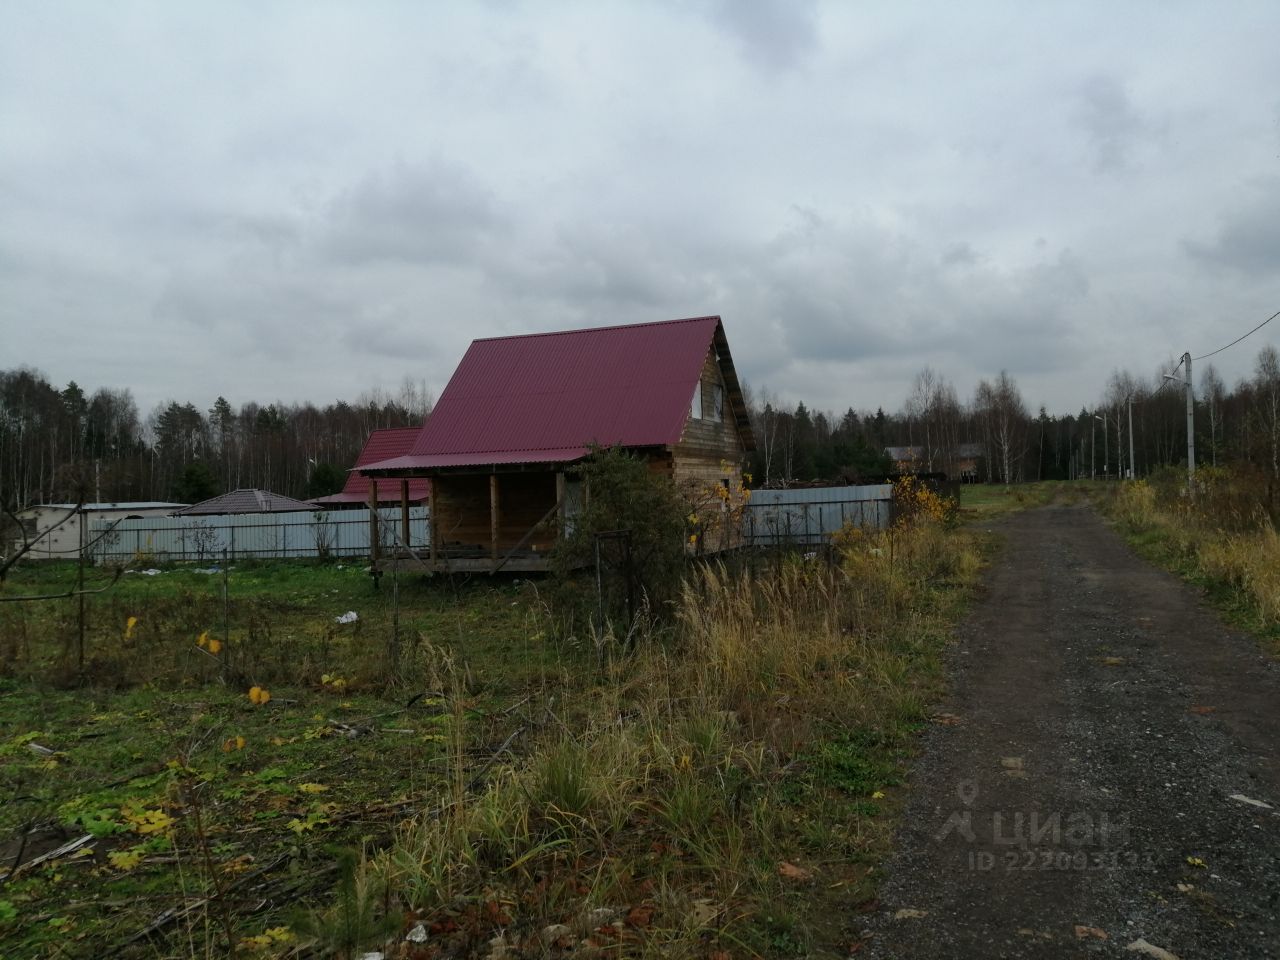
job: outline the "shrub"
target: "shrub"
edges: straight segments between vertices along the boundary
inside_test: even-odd
[[[633,615],[642,603],[659,618],[677,593],[684,570],[684,530],[686,507],[671,481],[651,471],[646,461],[617,448],[597,449],[582,469],[585,501],[567,536],[559,540],[550,560],[560,588],[556,599],[563,617],[595,606],[594,574],[598,545],[605,616],[618,621],[629,606]],[[600,534],[625,530],[627,539],[596,540]],[[591,571],[591,584],[573,583],[585,571]]]

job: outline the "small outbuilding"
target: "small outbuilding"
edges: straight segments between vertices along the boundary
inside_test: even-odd
[[[15,515],[31,545],[25,556],[30,559],[78,559],[83,548],[92,551],[93,541],[99,534],[92,532],[93,525],[116,524],[127,519],[167,516],[186,504],[154,501],[90,503],[81,504],[67,503],[37,504],[19,511]],[[23,548],[24,540],[20,538],[12,541],[11,548],[15,552]]]
[[[576,469],[595,447],[621,447],[646,459],[653,470],[680,484],[738,484],[745,455],[755,447],[748,415],[720,317],[709,317],[477,340],[472,343],[408,453],[360,467],[375,488],[408,480],[429,480],[430,565],[433,570],[545,570],[548,553],[585,496]]]

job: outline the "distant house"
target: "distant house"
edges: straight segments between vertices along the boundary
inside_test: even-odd
[[[947,473],[953,478],[965,482],[976,482],[979,461],[983,454],[982,445],[977,443],[960,443],[953,450],[935,449],[932,460],[934,470]],[[885,448],[885,454],[893,462],[895,473],[919,473],[929,469],[930,459],[924,446],[891,446]]]
[[[341,492],[309,501],[313,505],[329,510],[359,509],[368,505],[372,489],[370,478],[359,471],[364,466],[409,454],[421,431],[420,427],[380,429],[372,431],[348,476]],[[412,478],[397,482],[384,482],[376,487],[377,502],[382,506],[403,503],[413,506],[425,505],[429,495],[429,482],[423,478]]]
[[[973,483],[977,481],[979,466],[979,462],[984,454],[982,445],[978,443],[962,443],[956,447],[954,455],[954,471],[957,478],[966,483]]]
[[[890,446],[885,448],[885,454],[893,463],[894,473],[914,473],[924,471],[926,462],[925,449],[921,446]]]
[[[654,470],[678,482],[733,483],[754,443],[742,393],[719,316],[477,340],[470,346],[408,453],[359,468],[375,484],[430,480],[430,566],[437,570],[543,570],[550,550],[584,496],[575,470],[594,446],[619,446],[646,458]]]
[[[32,542],[32,547],[25,556],[32,559],[78,559],[82,545],[92,550],[92,540],[98,535],[91,532],[91,528],[103,522],[110,524],[130,518],[163,517],[187,505],[179,503],[145,501],[137,502],[75,504],[71,503],[39,504],[17,512],[17,518],[27,539]],[[23,539],[13,540],[11,549],[15,551],[23,547]]]
[[[319,509],[313,504],[264,490],[244,488],[235,490],[171,512],[173,516],[189,516],[312,511]]]

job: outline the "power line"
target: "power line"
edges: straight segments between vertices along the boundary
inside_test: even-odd
[[[1240,337],[1228,344],[1216,350],[1199,357],[1192,358],[1193,362],[1206,359],[1224,351],[1229,348],[1239,343],[1270,322],[1280,315],[1280,311],[1278,311]]]

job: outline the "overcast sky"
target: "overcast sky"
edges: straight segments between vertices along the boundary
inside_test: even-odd
[[[822,408],[899,409],[915,371],[930,363],[969,396],[978,379],[1008,368],[1030,404],[1071,412],[1096,398],[1114,367],[1150,376],[1165,359],[1218,348],[1280,307],[1280,3],[821,3],[752,1],[521,3],[81,3],[4,0],[0,24],[0,368],[32,364],[58,383],[131,387],[144,413],[159,401],[325,401],[424,377],[437,395],[472,337],[720,313],[740,373],[751,385]],[[1280,343],[1280,320],[1215,360],[1228,382],[1248,373],[1259,346]]]

